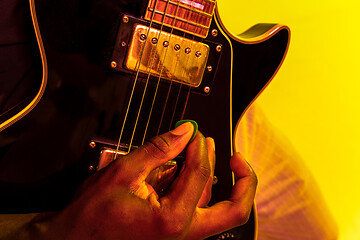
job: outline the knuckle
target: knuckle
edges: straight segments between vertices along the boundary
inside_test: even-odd
[[[199,177],[206,180],[209,179],[209,178],[211,174],[211,169],[210,165],[208,161],[201,161],[196,164],[192,164],[192,166],[194,172],[195,170]]]
[[[200,167],[199,165],[198,171],[199,175],[205,180],[209,179],[209,178],[211,174],[211,170],[209,166],[207,166],[201,165]]]
[[[255,172],[253,170],[249,176],[248,175],[249,179],[249,187],[251,187],[255,189],[257,188],[258,182],[258,178]]]
[[[239,223],[241,227],[243,225],[246,224],[248,222],[249,218],[250,215],[245,215],[240,219]]]
[[[238,222],[240,226],[241,226],[247,223],[250,217],[251,209],[249,210],[245,210],[241,211],[241,210],[237,212],[237,215],[236,213],[235,218],[236,222]]]
[[[171,148],[169,143],[166,138],[165,138],[161,136],[157,136],[153,138],[149,140],[149,142],[144,145],[144,150],[152,156],[156,158],[163,158],[168,156],[171,151]]]

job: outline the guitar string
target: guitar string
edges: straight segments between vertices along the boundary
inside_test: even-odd
[[[183,111],[181,115],[181,117],[182,119],[185,113],[186,107],[190,96],[191,88],[189,88],[187,94],[186,100],[185,102]],[[214,6],[210,6],[210,10],[212,7],[215,8],[210,13],[212,13],[211,15],[210,24],[207,30],[208,31],[207,34],[209,34],[210,27],[212,19],[214,15],[214,10],[217,7],[216,6],[216,0],[215,0],[214,5]],[[204,7],[204,12],[206,12],[205,10],[206,6],[206,2],[207,1],[203,0],[201,1],[201,5],[205,6]],[[201,42],[203,43],[204,39],[205,38],[201,38]],[[211,4],[211,2],[209,2],[207,3]],[[197,16],[200,17],[200,14]],[[202,78],[201,81],[203,80]]]
[[[185,102],[183,111],[181,115],[181,117],[182,119],[185,113],[186,107],[190,96],[191,88],[188,88],[188,90],[186,100]],[[205,9],[206,5],[206,1],[202,0],[201,5],[205,6],[204,7]],[[212,11],[210,22],[211,23],[213,15],[214,15],[214,12]],[[205,38],[201,38],[201,42],[203,43],[204,39]],[[208,33],[207,33],[208,35],[210,28],[210,24],[208,28]],[[215,1],[214,8],[216,7],[216,3]],[[197,16],[200,17],[200,14]],[[203,80],[202,78],[201,81]]]
[[[133,97],[135,89],[135,88],[139,75],[140,68],[143,56],[144,56],[144,52],[147,41],[146,40],[143,48],[144,49],[142,49],[140,58],[137,63],[138,65],[135,78],[134,81],[129,99],[123,122],[118,140],[117,146],[115,152],[115,154],[113,160],[115,160],[119,152],[120,144],[121,146],[121,141],[123,134],[125,126],[129,112]],[[147,32],[146,39],[147,39],[151,29],[151,25],[152,26],[155,13],[155,11],[153,11],[150,22],[148,31]],[[155,7],[158,1],[159,0],[155,0]],[[131,147],[129,145],[128,152],[129,152]]]
[[[116,151],[114,158],[115,159],[119,150],[120,145],[122,136],[127,118],[129,111],[135,88],[136,83],[139,75],[140,67],[143,56],[147,41],[145,41],[144,47],[143,47],[138,67],[131,94],[130,99],[124,119],[124,120],[120,134]],[[131,148],[139,117],[143,103],[145,94],[147,89],[148,82],[150,77],[154,58],[155,58],[156,51],[158,44],[158,40],[156,45],[148,76],[143,94],[141,101],[140,108],[138,112],[130,143],[128,149],[128,153],[131,149]],[[149,115],[144,136],[142,142],[144,142],[148,125],[150,120],[151,114],[156,96],[157,91],[159,84],[161,78],[162,70],[161,71],[156,88],[155,95],[152,103],[150,115]],[[155,3],[154,8],[151,19],[150,25],[147,33],[146,40],[148,40],[149,35],[155,14],[156,7],[159,0],[156,0]],[[165,10],[163,19],[165,19],[169,1],[168,1],[166,6],[166,10]],[[163,20],[161,27],[161,31],[160,29],[159,36],[160,36],[163,28],[164,22]],[[176,12],[177,13],[180,5],[180,1],[178,1]],[[170,84],[166,102],[167,103],[171,86]],[[161,121],[162,121],[166,105],[165,103],[163,111]],[[177,14],[176,13],[173,21],[175,26],[176,20]],[[189,14],[191,14],[191,10],[193,6],[191,3]],[[180,88],[179,92],[181,91],[182,82],[180,82]],[[173,27],[172,25],[171,35],[169,37],[170,39],[173,31]],[[179,94],[176,101],[176,106],[179,98]],[[172,124],[173,118],[171,119],[170,128]],[[189,86],[189,90],[187,100],[189,96],[190,88]],[[158,129],[158,133],[161,125],[161,122]],[[164,62],[166,57],[166,53],[165,52]],[[175,106],[175,112],[174,110],[173,117],[176,110]],[[199,13],[198,17],[201,15]],[[185,37],[185,32],[184,35]]]
[[[146,138],[147,132],[152,114],[158,90],[162,76],[164,68],[164,64],[163,64],[158,78],[155,90],[154,96],[152,101],[150,110],[145,129],[141,145],[142,144],[144,143]],[[175,23],[177,18],[177,14],[179,9],[180,1],[179,1],[176,7],[176,12],[174,15],[173,23],[172,24],[168,39],[168,47],[165,48],[165,51],[164,56],[162,62],[165,63],[168,51],[170,47],[171,38],[173,34],[174,28]],[[166,107],[169,94],[168,94],[165,101],[164,106],[162,113],[162,117],[163,116],[165,111],[165,107]],[[159,134],[159,130],[161,126],[162,119],[161,117],[157,133],[157,135]],[[169,87],[168,92],[169,93],[172,85],[172,82],[170,78],[170,83]],[[163,21],[165,22],[166,13],[167,9],[164,12],[164,16]],[[170,0],[168,0],[166,4],[169,4]]]
[[[164,68],[164,64],[160,73],[159,76],[154,95],[151,105],[150,112],[147,121],[142,141],[141,145],[142,144],[144,143],[147,131],[152,113],[159,85],[161,78],[162,72]],[[142,106],[144,98],[145,92],[147,88],[148,81],[151,74],[152,66],[152,64],[151,64],[145,88],[141,102],[140,109],[138,113],[137,119],[133,133],[131,142],[130,146],[131,146],[135,132],[138,120]],[[174,16],[173,24],[169,38],[169,42],[170,42],[172,34],[173,34],[173,27],[176,23],[177,13],[179,9],[180,1],[178,1],[176,13]],[[178,94],[175,106],[175,110],[172,116],[172,118],[170,124],[170,128],[171,128],[173,120],[181,90],[182,83],[181,81],[180,89],[178,93]],[[163,20],[161,28],[159,35],[161,35],[165,18],[167,13],[167,9],[169,2],[168,0],[164,13]],[[190,6],[190,10],[188,11],[189,17],[192,12],[193,12],[192,8],[195,6],[192,4]],[[191,89],[189,86],[185,105],[186,106],[188,98],[189,98],[190,90]],[[162,114],[162,118],[163,117],[167,103],[167,99],[165,102],[164,107]],[[166,48],[163,62],[165,62],[166,57],[168,48]],[[155,50],[152,61],[152,63],[155,57],[156,50],[155,48]],[[161,126],[161,122],[159,125],[158,131],[158,133]],[[170,89],[171,85],[168,92],[167,97],[168,98]],[[197,19],[198,20],[200,16],[200,14],[198,14]],[[195,29],[198,25],[198,23],[196,22]],[[187,65],[188,65],[189,59],[188,57]],[[156,48],[157,48],[158,41],[156,44]],[[186,71],[186,65],[185,67],[184,71]],[[185,32],[184,34],[183,38],[184,36],[185,38]],[[194,2],[196,1],[192,1],[192,3]],[[202,1],[202,5],[204,6]],[[192,42],[191,47],[193,43],[194,42]],[[194,41],[194,36],[193,39]]]
[[[169,98],[172,87],[173,82],[170,78],[170,82],[169,86],[165,100],[162,112],[160,119],[159,125],[157,131],[156,135],[159,135],[160,130],[164,117],[164,113],[165,115],[166,108]]]
[[[177,94],[174,110],[172,114],[172,115],[170,123],[168,130],[170,130],[175,117],[176,112],[178,105],[179,100],[181,91],[183,86],[183,84],[181,81],[180,85],[179,90]],[[191,86],[188,86],[187,94],[185,102],[184,109],[181,115],[181,117],[182,119],[185,111],[189,96],[190,96]],[[195,23],[195,30],[199,25],[199,19],[200,15],[198,12]],[[191,16],[192,8],[194,7],[192,3],[190,6],[189,15],[191,19]],[[189,63],[189,57],[184,67],[184,70],[185,72]],[[201,5],[205,6],[204,3],[204,1],[202,0]],[[196,1],[192,1],[191,3],[196,2],[194,3],[198,3]],[[195,40],[195,38],[193,35],[192,40]],[[191,44],[191,49],[193,45],[193,41]],[[183,37],[185,37],[185,33],[184,31]],[[189,27],[187,27],[188,32],[189,31]],[[188,75],[190,74],[189,72]]]
[[[164,106],[161,117],[159,127],[157,131],[157,135],[158,135],[162,124],[163,118],[164,120],[164,115],[166,108],[169,98],[171,89],[173,82],[172,80],[170,83],[170,86],[168,90]],[[172,126],[173,119],[171,119],[171,124],[170,122],[168,130],[170,130]],[[192,7],[192,3],[190,6],[190,10]],[[181,87],[181,82],[180,85]],[[185,34],[184,35],[185,37]]]
[[[173,77],[172,75],[169,81],[170,81],[169,87],[167,92],[166,97],[161,114],[160,120],[157,131],[156,135],[158,135],[160,131],[161,127],[163,123],[164,117],[166,110],[167,105],[169,100],[170,94],[173,84]],[[180,2],[180,0],[179,0],[177,6],[177,10],[175,15],[174,16],[173,22],[173,26],[175,26],[177,18]],[[176,61],[174,67],[175,70],[177,67],[178,61]],[[170,35],[170,39],[173,33],[173,27]]]
[[[159,126],[157,130],[157,134],[158,136],[161,127],[164,115],[164,114],[166,111],[166,107],[168,102],[171,89],[173,82],[171,78],[170,80],[170,86],[169,86],[166,98],[162,112],[162,114],[160,120]],[[150,113],[147,124],[145,133],[143,137],[142,144],[145,140],[146,135],[147,131],[147,128],[149,123],[153,108],[154,100],[155,102],[156,94],[153,99]],[[178,1],[177,10],[175,16],[174,15],[173,25],[175,25],[177,16],[178,8],[179,10],[180,1]],[[169,37],[170,39],[173,33],[173,27],[170,35]],[[191,13],[191,9],[193,6],[194,5],[189,5],[191,6],[190,9],[189,14]],[[171,129],[172,124],[172,120],[171,119],[170,127]],[[176,68],[178,61],[177,61],[174,68]],[[157,88],[158,88],[159,85],[157,83]],[[159,79],[159,81],[161,77],[160,75]],[[179,83],[182,84],[182,83],[183,82]],[[164,60],[166,57],[165,55],[165,57]],[[156,90],[157,93],[157,89]],[[185,37],[185,34],[184,35]],[[161,72],[162,74],[162,71]]]
[[[139,108],[137,114],[136,118],[135,123],[131,137],[129,145],[129,149],[128,152],[130,151],[134,138],[138,123],[141,112],[143,105],[144,101],[148,86],[149,80],[151,76],[151,73],[153,65],[157,51],[158,43],[159,45],[159,40],[163,30],[164,25],[164,21],[166,13],[169,3],[169,1],[167,1],[166,6],[166,8],[164,12],[163,22],[162,22],[160,30],[159,29],[158,39],[155,45],[155,49],[154,50],[153,55],[151,58],[151,62],[148,73],[147,72],[147,77],[144,89],[141,100]],[[156,10],[156,4],[154,7],[154,13]],[[146,39],[147,41],[150,39]]]
[[[162,69],[159,76],[155,91],[154,97],[151,105],[150,112],[145,129],[144,136],[143,134],[142,145],[144,142],[146,137],[147,131],[152,113],[154,105],[155,100],[156,98],[160,80],[162,75],[162,72],[164,68],[164,66],[162,66]],[[164,114],[165,113],[167,104],[173,81],[170,81],[170,84],[166,98],[164,106],[160,120],[159,126],[157,132],[158,135],[161,127]],[[175,25],[177,16],[177,13],[176,13],[174,17],[173,23],[175,23],[172,25]],[[191,4],[189,14],[193,13],[192,12],[193,4]],[[167,50],[166,48],[164,59],[163,62],[165,62],[166,57],[168,48]],[[173,33],[173,27],[172,29],[169,37],[170,39]],[[187,95],[187,99],[189,99],[188,98],[190,91],[190,87]],[[180,1],[178,1],[177,12],[180,3]],[[170,127],[172,126],[172,121],[174,120],[171,120]],[[166,12],[165,12],[164,17],[165,19],[166,13]],[[192,3],[195,2],[194,0]],[[187,100],[186,99],[186,101],[187,104]],[[200,16],[199,14],[198,17]]]

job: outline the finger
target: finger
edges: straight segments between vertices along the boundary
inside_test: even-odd
[[[256,190],[257,182],[257,178],[255,173],[252,168],[245,159],[240,153],[235,153],[230,161],[230,166],[234,174],[235,180],[235,184],[231,196],[229,200],[236,202],[245,202],[249,203],[248,208],[251,208],[255,194]]]
[[[196,215],[189,231],[189,235],[199,239],[214,235],[246,223],[250,215],[256,190],[257,180],[255,173],[243,157],[239,153],[235,153],[230,161],[230,165],[236,180],[231,196],[229,200],[220,202],[208,208],[197,208]]]
[[[192,217],[198,202],[210,175],[210,165],[208,157],[208,150],[206,141],[201,132],[198,132],[192,142],[188,145],[186,153],[186,159],[183,167],[179,175],[172,185],[167,195],[160,199],[161,202],[164,206],[176,211],[178,210],[186,212],[187,216]]]
[[[164,164],[168,161],[171,160],[181,153],[188,143],[192,135],[194,129],[191,123],[188,122],[181,125],[175,129],[162,135],[153,138],[143,145],[117,161],[117,165],[127,172],[127,177],[130,178],[129,174],[134,173],[138,178],[140,174],[145,179],[152,170]]]
[[[208,150],[208,154],[210,166],[211,171],[210,176],[207,182],[199,201],[197,205],[199,207],[205,207],[209,202],[211,198],[213,181],[214,177],[214,172],[216,159],[215,150],[215,143],[213,138],[208,137],[206,139]]]

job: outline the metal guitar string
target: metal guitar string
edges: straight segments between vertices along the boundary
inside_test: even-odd
[[[191,89],[189,86],[188,90],[186,100],[184,109],[181,115],[182,117],[185,113],[186,108],[190,95]],[[206,2],[206,0],[202,0],[201,3],[201,5],[205,6],[204,2]],[[199,22],[201,21],[197,21],[196,24],[196,26],[198,26],[198,22]],[[203,42],[203,40],[205,39],[201,38],[201,42]],[[199,19],[200,15],[200,13],[198,16]],[[208,30],[209,32],[210,27],[210,25]],[[194,36],[193,39],[194,41]],[[212,19],[212,16],[211,17]],[[211,20],[210,21],[211,23]]]
[[[160,128],[161,127],[164,116],[165,111],[169,97],[172,85],[172,83],[174,82],[170,81],[170,85],[168,90],[165,102],[162,113],[159,126],[157,131],[157,135],[159,134]],[[173,109],[175,109],[172,115],[171,122],[168,129],[170,130],[172,126],[173,118],[174,114],[176,111],[176,107]],[[191,9],[193,5],[191,3],[190,8],[189,14],[191,11]],[[181,87],[182,83],[180,83],[180,89],[181,91]],[[185,32],[184,35],[185,37]],[[177,65],[177,62],[176,63]],[[189,88],[190,90],[190,87]],[[186,107],[186,104],[185,105]]]
[[[146,40],[144,46],[142,50],[140,60],[137,62],[139,63],[134,81],[132,90],[124,119],[118,142],[114,158],[115,160],[121,143],[121,139],[124,131],[125,125],[129,111],[135,89],[136,84],[139,76],[140,68],[146,45],[147,41]],[[154,59],[155,59],[156,50],[158,45],[157,41],[155,48],[147,78],[144,92],[143,93],[140,106],[138,111],[134,129],[132,134],[130,143],[128,149],[128,153],[131,149],[131,148],[135,133],[141,111],[144,99],[145,94],[147,90],[148,82],[150,77]],[[155,100],[160,80],[161,80],[161,75],[164,67],[162,67],[156,88],[154,97],[152,103],[150,114],[146,125],[146,129],[143,138],[142,143],[144,142],[149,123]],[[151,28],[155,14],[157,4],[159,0],[155,0],[154,9],[151,17],[151,21],[147,32],[146,39],[148,38]],[[170,85],[162,114],[161,121],[158,130],[159,131],[165,110],[168,101],[172,80]],[[170,126],[171,127],[179,97],[180,92],[181,90],[182,84],[181,82],[174,110],[171,121]],[[160,37],[162,31],[167,10],[169,3],[167,0],[166,8],[164,13],[163,20],[159,34]],[[175,25],[178,11],[179,10],[180,0],[179,0],[177,6],[175,15],[173,21],[173,25]],[[171,26],[171,33],[169,37],[169,42],[173,32],[174,26]],[[189,14],[192,12],[193,5],[191,3]],[[190,90],[189,86],[189,90],[186,102],[187,102],[189,96]],[[167,50],[166,48],[166,50],[164,58],[164,62],[165,61]],[[198,17],[201,15],[199,13]],[[185,38],[185,32],[184,35]]]
[[[147,41],[145,41],[144,47],[143,47],[140,58],[138,62],[138,65],[137,69],[136,74],[132,88],[132,89],[127,107],[122,126],[115,153],[113,160],[115,160],[119,151],[121,140],[123,134],[129,111],[130,107],[133,97],[135,89],[135,88],[139,75],[140,68],[142,60],[144,53],[145,48]],[[149,30],[148,28],[146,39],[148,38],[153,21],[155,13],[155,10],[152,14],[149,26]],[[159,0],[155,0],[155,7],[158,1]],[[128,152],[129,152],[131,147],[129,145]]]
[[[157,93],[164,67],[164,65],[163,65],[159,75],[154,95],[151,105],[150,112],[147,121],[146,125],[145,130],[141,144],[143,144],[145,140],[149,124],[154,106],[155,100],[157,96]],[[165,103],[163,109],[161,118],[157,132],[157,134],[158,134],[161,127],[163,118],[167,104],[170,92],[172,86],[172,82],[170,78],[170,84],[167,95]],[[180,4],[179,0],[176,7],[176,12],[174,15],[173,23],[171,29],[171,31],[169,37],[169,42],[170,42],[172,34],[173,34],[174,27],[178,13]],[[165,9],[164,12],[163,20],[160,32],[159,36],[161,34],[163,26],[167,12],[168,4],[169,6],[169,1],[167,1],[167,4]],[[166,47],[165,52],[163,59],[163,63],[164,63],[167,56],[168,47],[167,49]],[[189,15],[189,17],[192,11],[193,5],[194,4],[190,4]],[[172,115],[171,123],[169,128],[171,128],[174,116],[174,112]],[[179,102],[178,101],[182,83],[181,83],[179,92],[177,98],[176,102]],[[151,73],[152,64],[149,71],[149,74]],[[187,98],[187,100],[190,92],[190,91],[190,86]],[[155,56],[156,50],[153,56],[155,59]],[[158,42],[156,45],[156,49],[158,47],[157,46]],[[148,80],[150,76],[150,75],[148,75]],[[176,111],[176,107],[175,106],[175,112]],[[174,105],[177,106],[177,103]],[[182,37],[185,37],[185,33],[184,36]],[[174,63],[177,64],[178,62]],[[199,14],[198,17],[200,16]],[[176,69],[176,64],[175,67]]]
[[[157,82],[154,95],[151,106],[149,115],[147,121],[146,125],[145,130],[141,144],[143,144],[145,141],[148,128],[152,114],[153,109],[154,105],[157,95],[158,88],[161,80],[163,71],[164,69],[164,65],[163,65],[160,72]],[[170,78],[170,84],[162,113],[162,114],[156,136],[157,134],[158,136],[162,122],[162,118],[163,118],[168,99],[170,91],[172,86],[172,82]],[[168,38],[169,46],[170,46],[171,37],[173,34],[174,27],[180,3],[180,1],[178,1],[176,12],[174,15],[173,24]],[[163,23],[165,22],[166,13],[168,5],[170,1],[171,0],[168,0],[166,8],[164,12]],[[164,63],[166,59],[167,55],[168,47],[166,47],[164,56],[162,62]]]
[[[161,116],[159,125],[157,131],[157,135],[159,134],[163,120],[166,109],[166,107],[168,103],[169,98],[171,89],[172,89],[173,82],[170,78],[170,84],[167,93]],[[176,13],[173,20],[174,26],[176,21],[177,15],[177,11]],[[169,130],[171,129],[172,121],[171,119],[171,122],[169,126]],[[170,37],[172,36],[173,32],[173,28],[172,27]],[[175,64],[175,68],[177,67],[178,61],[176,61]],[[178,2],[178,7],[180,4],[180,0]],[[178,9],[177,10],[178,12]]]
[[[151,62],[147,75],[147,77],[144,89],[141,100],[139,108],[137,114],[134,128],[133,129],[132,135],[130,140],[128,152],[130,151],[137,127],[138,122],[142,108],[149,81],[151,74],[151,72],[156,54],[157,46],[158,48],[159,41],[157,41],[155,45],[155,49],[151,58]],[[165,10],[164,11],[164,15],[163,20],[158,36],[159,36],[158,39],[160,39],[160,36],[162,32],[164,24],[164,21],[169,3],[169,1],[167,1]],[[154,9],[153,14],[155,13],[156,9],[156,5],[154,5]],[[178,2],[177,10],[178,10],[179,4]],[[155,95],[153,101],[153,103],[156,96],[157,95]],[[144,139],[145,137],[146,131],[143,138]],[[147,39],[148,41],[148,37],[147,35]],[[148,121],[150,118],[149,116]],[[157,93],[157,90],[156,92],[155,94]]]
[[[181,90],[183,85],[182,81],[180,84],[179,91],[178,91],[176,100],[174,109],[172,115],[170,124],[168,130],[170,130],[172,126],[173,121],[175,117],[176,110],[178,105],[178,103],[180,96]],[[182,117],[183,116],[190,94],[191,87],[189,85],[184,108],[184,109],[182,113]],[[198,15],[195,22],[195,28],[199,25],[198,22],[199,18],[201,14],[198,13]],[[190,5],[189,16],[193,10],[192,11],[193,5],[193,4]],[[184,72],[185,71],[189,63],[189,57],[188,60],[184,68]],[[204,0],[202,0],[201,3],[202,6],[204,4]],[[185,34],[186,34],[184,31],[183,37],[185,38]],[[193,35],[192,40],[194,40],[195,39]],[[193,42],[192,43],[193,45]]]

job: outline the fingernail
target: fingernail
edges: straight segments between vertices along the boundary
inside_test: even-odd
[[[171,132],[177,135],[182,135],[188,132],[188,131],[193,130],[193,134],[189,142],[192,142],[195,137],[196,134],[198,129],[198,125],[195,121],[191,120],[181,120],[177,122],[176,122],[175,126],[176,128]]]
[[[194,131],[192,130],[194,129],[192,124],[188,122],[189,123],[184,123],[180,125],[176,125],[175,127],[177,127],[173,130],[171,132],[176,135],[183,135],[190,131]]]

